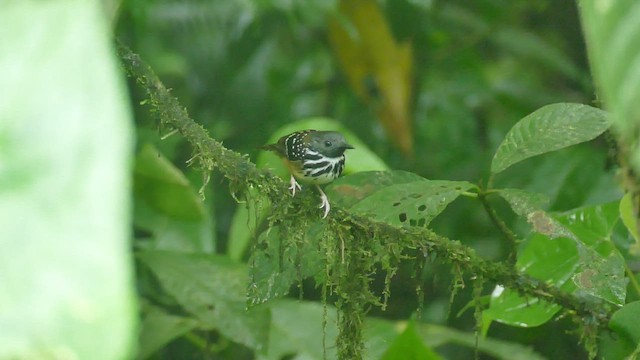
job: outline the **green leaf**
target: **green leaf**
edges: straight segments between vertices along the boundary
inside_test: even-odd
[[[140,259],[157,277],[164,289],[177,300],[179,304],[205,324],[216,329],[223,335],[255,350],[264,347],[267,341],[269,318],[269,313],[267,308],[259,306],[246,310],[246,286],[248,279],[246,266],[234,263],[225,257],[199,254],[181,254],[172,252],[156,251],[146,251],[137,255]]]
[[[615,129],[622,142],[628,150],[631,162],[636,171],[640,171],[640,143],[638,139],[640,128],[638,105],[640,101],[640,63],[638,59],[640,55],[640,29],[638,25],[640,17],[640,4],[636,1],[607,1],[581,0],[579,6],[587,44],[592,70],[599,92],[599,96],[612,115]]]
[[[618,305],[625,304],[627,280],[625,276],[624,265],[624,259],[613,243],[611,237],[615,226],[619,220],[618,201],[598,206],[585,207],[564,213],[557,219],[574,234],[580,240],[578,249],[580,253],[580,271],[575,274],[574,281],[581,289],[587,293]]]
[[[135,247],[150,250],[167,250],[185,252],[196,252],[213,253],[215,249],[214,227],[212,217],[208,216],[198,221],[191,221],[173,218],[165,214],[160,213],[140,199],[136,199],[134,210],[134,225],[139,230],[143,230],[150,234],[150,238],[146,238],[146,233],[136,241]]]
[[[0,359],[129,359],[136,326],[134,290],[132,286],[132,268],[129,250],[130,222],[130,170],[132,146],[132,129],[125,85],[110,44],[112,40],[99,2],[74,0],[3,2],[0,18],[3,30],[0,34],[0,82],[3,88],[0,107],[0,274]]]
[[[159,212],[173,218],[192,221],[201,220],[205,217],[205,213],[202,201],[185,176],[151,144],[145,144],[136,158],[134,173],[134,186],[135,194],[140,197]]]
[[[181,171],[172,164],[150,144],[145,144],[137,157],[134,170],[134,192],[135,198],[134,223],[137,228],[146,230],[153,235],[150,244],[139,241],[135,244],[146,249],[169,250],[192,252],[213,252],[215,248],[213,218],[206,209],[201,198]]]
[[[640,343],[640,322],[637,320],[640,319],[640,301],[636,301],[625,305],[613,314],[609,323],[609,327],[619,335],[631,342],[637,347]]]
[[[427,347],[419,335],[413,322],[409,322],[405,329],[394,341],[381,358],[383,360],[419,360],[440,359],[440,356]]]
[[[543,360],[544,357],[533,351],[530,347],[513,342],[485,337],[478,337],[472,332],[466,332],[443,326],[424,323],[416,323],[415,326],[418,334],[426,346],[433,349],[445,346],[450,349],[455,346],[476,349],[480,352],[488,355],[492,358],[504,360]],[[393,322],[376,318],[368,317],[365,322],[366,354],[366,359],[380,359],[383,353],[389,348],[392,340],[398,337],[399,330],[407,327],[406,321]]]
[[[565,237],[574,239],[576,237],[560,223],[542,209],[544,205],[548,203],[548,198],[543,194],[529,192],[517,189],[501,189],[497,193],[509,203],[514,212],[525,219],[532,226],[534,231],[552,238]]]
[[[257,359],[280,360],[292,355],[298,355],[294,358],[307,359],[324,359],[323,354],[326,350],[326,359],[336,359],[336,349],[335,344],[338,333],[337,322],[337,313],[334,307],[314,302],[310,302],[287,299],[277,299],[268,304],[272,314],[272,319],[269,334],[269,344],[265,356],[261,356]],[[322,325],[326,320],[326,328]],[[322,349],[324,344],[326,348]]]
[[[447,205],[456,199],[459,195],[468,190],[476,185],[463,181],[429,180],[424,180],[408,183],[391,185],[380,190],[365,198],[351,207],[352,211],[365,215],[371,215],[374,219],[398,226],[408,225],[413,226],[425,226],[445,209]]]
[[[579,258],[575,241],[567,238],[552,239],[539,234],[535,234],[528,240],[527,245],[519,255],[517,263],[517,268],[536,278],[561,288],[566,291],[573,291],[576,287],[570,280],[578,267]],[[485,326],[489,325],[491,321],[497,321],[511,326],[532,327],[541,325],[552,319],[555,314],[560,310],[560,306],[542,302],[536,298],[523,298],[515,291],[498,286],[492,292],[490,307],[483,312]]]
[[[199,327],[200,323],[194,319],[180,316],[171,315],[159,308],[152,306],[148,306],[144,313],[141,325],[139,343],[139,347],[137,357],[139,359],[146,359],[175,339]]]
[[[559,103],[542,107],[519,121],[508,133],[496,151],[491,166],[491,172],[495,174],[500,172],[514,164],[534,156],[557,150],[593,139],[608,129],[611,124],[606,112],[586,105],[566,103]]]
[[[282,227],[274,227],[269,229],[261,234],[257,246],[260,250],[252,252],[251,265],[251,284],[248,291],[249,302],[253,305],[263,303],[273,298],[284,296],[289,293],[290,287],[306,278],[316,274],[325,268],[324,254],[320,252],[314,235],[319,232],[320,224],[310,228],[309,234],[305,234],[304,238],[297,241],[292,245],[287,246],[285,240],[286,236],[282,232]]]
[[[623,223],[636,242],[629,247],[629,252],[631,255],[638,256],[640,255],[640,235],[638,232],[638,228],[640,223],[637,217],[633,208],[632,197],[630,193],[627,193],[620,201],[619,210],[621,219]]]
[[[611,203],[603,205],[581,208],[553,216],[556,220],[575,235],[575,240],[564,237],[553,239],[541,234],[533,234],[520,254],[517,263],[517,268],[533,277],[569,292],[578,291],[621,305],[626,295],[626,279],[624,275],[624,261],[610,239],[618,218],[617,203]],[[483,313],[487,325],[494,320],[514,326],[528,327],[541,325],[549,320],[560,310],[559,306],[541,302],[535,298],[524,299],[512,290],[497,288],[492,296],[490,308]]]
[[[332,205],[348,208],[375,192],[388,186],[420,181],[426,181],[426,179],[416,174],[404,171],[399,171],[365,171],[342,177],[336,180],[328,186],[325,192],[332,201]]]

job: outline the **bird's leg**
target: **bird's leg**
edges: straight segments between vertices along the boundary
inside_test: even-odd
[[[319,185],[316,185],[316,186],[320,193],[322,202],[319,208],[321,209],[324,208],[324,214],[322,218],[326,218],[330,210],[330,204],[328,198]]]
[[[291,175],[290,182],[290,186],[288,189],[292,192],[292,196],[295,196],[296,191],[296,187],[299,190],[301,190],[301,187],[293,175]]]

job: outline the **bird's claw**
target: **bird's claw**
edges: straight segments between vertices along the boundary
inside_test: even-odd
[[[330,204],[327,196],[326,195],[318,185],[318,189],[321,195],[322,204],[318,207],[321,209],[324,208],[324,213],[322,219],[326,218],[330,210]]]
[[[290,181],[290,187],[288,188],[291,192],[293,197],[294,195],[295,197],[296,189],[301,190],[301,186],[300,185],[296,180],[294,176],[291,176]]]

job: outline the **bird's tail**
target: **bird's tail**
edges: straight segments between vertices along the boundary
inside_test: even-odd
[[[276,144],[266,144],[268,145],[261,146],[257,149],[275,152],[278,155],[282,157],[286,155],[285,154],[281,147]]]

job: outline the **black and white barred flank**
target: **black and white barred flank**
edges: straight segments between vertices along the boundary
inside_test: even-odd
[[[301,174],[305,181],[317,184],[325,184],[331,182],[341,175],[345,165],[345,156],[331,157],[324,156],[318,152],[308,149],[306,149],[302,162]]]

